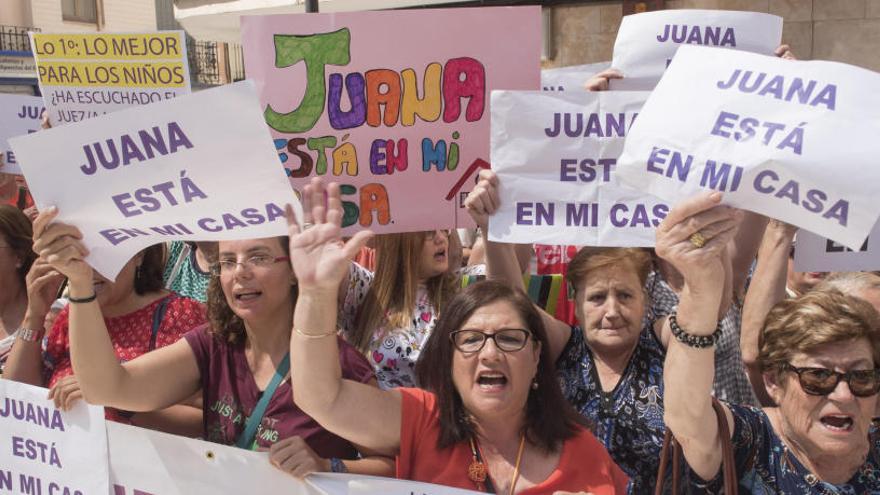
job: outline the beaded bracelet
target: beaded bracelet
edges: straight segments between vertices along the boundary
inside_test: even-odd
[[[676,339],[690,347],[700,349],[712,347],[717,343],[722,333],[721,322],[719,321],[716,329],[711,335],[701,336],[693,335],[688,333],[679,326],[676,318],[677,314],[673,312],[669,316],[669,321],[671,332]]]

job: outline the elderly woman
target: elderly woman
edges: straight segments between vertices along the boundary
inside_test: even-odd
[[[313,209],[314,227],[302,233],[289,216],[292,261],[302,292],[295,312],[290,351],[293,363],[294,401],[326,428],[354,442],[397,458],[399,478],[502,493],[552,493],[556,491],[581,491],[599,494],[622,493],[627,480],[593,436],[578,424],[577,414],[566,406],[558,390],[542,321],[526,296],[497,282],[475,284],[451,300],[430,336],[418,372],[427,391],[403,388],[383,392],[342,378],[339,367],[336,327],[336,287],[348,270],[348,263],[369,235],[362,231],[346,244],[339,243],[342,212],[338,185],[330,184],[326,215],[322,206]],[[307,194],[323,198],[323,187],[313,181]]]
[[[796,299],[781,302],[769,313],[760,338],[759,360],[767,390],[777,406],[762,409],[721,404],[731,435],[740,492],[817,494],[834,493],[872,493],[880,491],[880,438],[871,424],[880,384],[877,368],[880,357],[880,332],[877,312],[866,302],[834,291],[816,291]],[[682,300],[673,329],[683,338],[675,338],[669,347],[665,369],[666,401],[666,423],[680,442],[696,486],[717,494],[721,483],[721,438],[710,396],[714,355],[711,346],[717,323],[717,310],[723,289],[718,282],[720,242],[712,242],[719,237],[708,222],[721,213],[709,196],[700,196],[687,201],[658,228],[657,252],[685,274],[687,301]],[[690,239],[696,231],[709,240],[702,248]]]
[[[55,269],[69,277],[71,301],[70,318],[70,356],[88,402],[134,411],[152,411],[183,401],[201,391],[204,401],[198,418],[207,440],[248,449],[269,449],[272,463],[286,472],[301,477],[313,471],[350,471],[365,474],[390,474],[390,461],[382,458],[358,459],[357,447],[323,428],[290,401],[291,387],[288,375],[290,327],[297,298],[296,280],[290,268],[287,239],[282,237],[219,242],[219,253],[208,292],[208,325],[200,325],[172,344],[122,364],[117,360],[102,317],[103,305],[95,303],[91,268],[83,259],[79,232],[75,227],[53,222],[53,212],[42,213],[34,225],[37,244]],[[351,347],[344,344],[338,361],[344,377],[376,386],[369,363]]]
[[[0,359],[0,370],[15,339],[16,333],[24,319],[28,303],[26,277],[36,257],[32,249],[32,229],[30,221],[18,208],[8,205],[0,205],[0,288]]]

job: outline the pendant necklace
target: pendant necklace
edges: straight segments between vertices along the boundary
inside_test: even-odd
[[[476,484],[479,491],[485,491],[488,478],[488,468],[487,463],[482,460],[474,438],[471,435],[469,442],[472,454],[472,460],[467,471],[468,478]],[[520,474],[520,467],[525,444],[525,432],[521,436],[513,476],[512,474],[508,495],[513,495],[516,484]]]

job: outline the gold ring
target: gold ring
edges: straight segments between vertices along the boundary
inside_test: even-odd
[[[702,233],[698,231],[694,233],[689,237],[690,243],[696,248],[702,248],[706,244],[707,240],[702,234]]]

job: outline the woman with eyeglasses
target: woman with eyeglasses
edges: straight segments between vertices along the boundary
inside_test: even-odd
[[[327,429],[378,452],[397,457],[397,478],[505,494],[529,494],[565,492],[587,492],[597,495],[624,493],[627,480],[601,445],[582,425],[582,418],[566,404],[559,391],[542,319],[525,294],[496,281],[483,282],[470,286],[449,301],[426,343],[416,371],[424,390],[402,387],[391,390],[377,390],[342,377],[337,358],[340,351],[336,334],[337,286],[347,273],[349,260],[357,253],[366,236],[356,237],[344,244],[339,242],[342,211],[338,185],[329,185],[327,210],[313,210],[314,227],[302,232],[288,211],[292,263],[300,286],[300,299],[295,311],[290,348],[293,365],[293,400]],[[322,186],[312,183],[312,193],[323,197]]]
[[[298,301],[297,281],[290,267],[287,237],[283,237],[219,242],[217,263],[213,266],[208,291],[207,324],[193,329],[177,342],[122,364],[117,360],[103,322],[101,306],[95,303],[91,267],[82,259],[85,251],[76,227],[52,222],[54,214],[45,212],[34,223],[38,246],[51,265],[70,279],[70,356],[84,395],[89,402],[131,411],[151,411],[180,402],[201,391],[204,439],[247,449],[268,449],[273,465],[299,478],[315,471],[346,471],[382,475],[391,474],[389,459],[372,457],[358,460],[358,447],[326,430],[291,402],[289,341],[294,308]],[[339,367],[343,377],[375,388],[372,370],[366,360],[350,346],[340,342]]]
[[[723,419],[729,426],[740,493],[857,494],[880,492],[880,435],[871,424],[880,388],[880,317],[869,303],[834,291],[813,291],[801,297],[780,302],[769,313],[759,339],[758,360],[765,385],[776,406],[762,409],[722,403]],[[669,215],[657,231],[657,252],[685,275],[685,296],[671,325],[675,337],[669,345],[664,371],[666,424],[679,442],[691,471],[691,483],[696,493],[719,493],[722,487],[720,430],[710,397],[714,375],[714,353],[712,347],[717,338],[718,309],[724,289],[717,274],[722,270],[720,256],[724,242],[712,242],[721,237],[711,226],[711,220],[722,215],[716,197],[704,195],[689,199]],[[704,245],[692,241],[697,231],[708,241]]]

